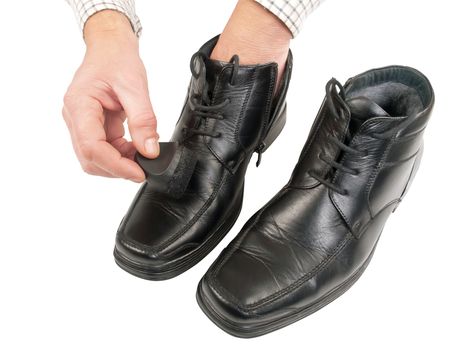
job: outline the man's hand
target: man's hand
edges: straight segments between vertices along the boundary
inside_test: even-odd
[[[149,97],[145,68],[139,56],[138,41],[126,16],[115,11],[106,10],[96,14],[87,21],[84,34],[87,48],[83,62],[77,71],[64,98],[63,116],[71,135],[74,149],[84,171],[90,174],[111,177],[119,177],[139,182],[144,180],[143,170],[132,160],[136,150],[148,158],[156,158],[159,153],[158,136],[156,132],[156,121]],[[124,139],[124,122],[127,117],[132,143]]]

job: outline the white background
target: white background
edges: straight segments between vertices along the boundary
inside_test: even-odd
[[[466,255],[467,251],[465,161],[467,120],[466,109],[466,5],[464,1],[414,0],[328,0],[313,13],[300,36],[292,42],[295,59],[294,77],[289,92],[289,119],[283,133],[264,156],[262,164],[257,170],[252,163],[248,172],[244,206],[236,225],[216,249],[195,267],[177,278],[163,282],[150,282],[136,278],[122,271],[114,263],[112,254],[115,231],[139,185],[121,180],[97,178],[84,174],[75,158],[61,112],[63,94],[82,58],[84,47],[72,13],[64,1],[2,1],[0,12],[0,126],[1,134],[0,207],[0,349],[147,349],[188,347],[210,349],[280,349],[298,347],[321,349],[466,348]],[[196,305],[195,292],[198,281],[222,249],[238,232],[247,219],[287,182],[324,95],[324,85],[332,75],[342,81],[365,70],[389,64],[411,65],[425,73],[431,80],[436,93],[437,103],[425,136],[426,146],[421,168],[408,196],[387,224],[372,262],[364,275],[349,292],[316,314],[277,332],[251,340],[237,339],[226,334],[211,323]],[[162,140],[168,140],[181,108],[189,78],[189,57],[207,40],[221,31],[236,1],[231,0],[169,1],[137,1],[137,8],[144,27],[141,43],[141,53],[147,68]]]

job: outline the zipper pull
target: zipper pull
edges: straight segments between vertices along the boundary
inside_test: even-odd
[[[265,148],[265,144],[263,143],[261,143],[258,147],[256,151],[258,155],[257,161],[256,163],[256,167],[260,167],[259,166],[261,162],[263,150]]]

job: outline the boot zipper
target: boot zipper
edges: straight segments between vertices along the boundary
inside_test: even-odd
[[[261,163],[262,155],[263,152],[265,147],[266,146],[264,142],[260,142],[262,143],[256,148],[255,152],[257,152],[258,156],[256,164],[256,167],[259,167],[260,163]]]

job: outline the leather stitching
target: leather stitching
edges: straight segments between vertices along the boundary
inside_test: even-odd
[[[191,228],[193,224],[197,222],[200,216],[207,210],[214,200],[218,192],[224,183],[226,179],[228,173],[224,173],[221,179],[217,184],[209,198],[192,219],[188,223],[183,229],[166,240],[159,245],[157,251],[161,251],[167,247],[179,238]]]
[[[229,166],[214,150],[210,145],[207,139],[204,135],[203,141],[206,146],[210,151],[213,156],[221,163],[223,167],[227,169],[231,174],[235,173],[237,169],[237,165],[241,163],[244,159],[244,151],[242,156],[234,167]],[[225,73],[230,68],[224,67],[219,75],[219,79],[217,81],[216,86],[213,93],[213,101],[217,96],[220,89],[220,81],[222,81]],[[252,84],[250,84],[247,91],[247,95],[243,103],[240,113],[240,120],[236,124],[236,131],[241,120],[243,120],[244,107],[249,100],[251,95]],[[237,143],[244,149],[243,145],[241,145],[237,138]],[[207,125],[205,125],[205,130],[207,130]]]
[[[323,121],[324,121],[326,113],[325,114],[326,101],[326,97],[323,101],[319,111],[317,115],[321,117],[317,120],[317,123],[316,128],[313,124],[312,129],[312,134],[310,138],[309,136],[309,141],[306,143],[297,163],[297,164],[301,164],[302,160],[308,157],[308,152],[309,152],[312,145],[315,141],[315,139],[319,129],[320,129]],[[294,171],[289,181],[288,185],[290,185],[294,182],[295,172],[298,169],[294,169]],[[313,179],[318,186],[319,182],[314,179]],[[302,187],[298,187],[296,188],[300,188]]]
[[[162,250],[166,248],[172,243],[179,238],[189,230],[198,220],[201,215],[207,210],[214,200],[218,192],[224,183],[226,179],[228,173],[225,171],[221,179],[216,185],[212,193],[208,199],[205,203],[199,210],[193,218],[180,230],[169,238],[164,241],[156,247],[146,245],[135,241],[127,237],[124,238],[125,242],[129,243],[135,248],[145,254],[152,254],[161,252]]]
[[[256,214],[254,221],[250,223],[249,227],[235,240],[233,241],[229,251],[228,250],[215,266],[214,270],[209,270],[206,275],[219,296],[223,294],[227,298],[227,300],[240,310],[247,313],[255,308],[271,303],[276,299],[289,293],[300,286],[321,271],[345,246],[354,237],[350,231],[339,243],[333,251],[333,252],[326,257],[311,271],[303,276],[287,287],[268,296],[254,303],[246,305],[241,302],[227,290],[220,285],[216,277],[219,271],[228,259],[241,245],[245,237],[252,228],[255,227],[265,211],[273,202],[281,197],[289,190],[285,186],[278,194]]]
[[[386,148],[382,156],[380,161],[376,167],[371,175],[369,180],[366,186],[365,187],[365,192],[366,202],[370,213],[370,217],[373,218],[375,217],[375,213],[373,213],[373,211],[371,207],[370,198],[370,193],[377,177],[384,166],[385,165],[385,161],[391,149],[393,144],[396,137],[395,133],[389,142],[385,147],[387,147]]]
[[[358,232],[355,231],[352,224],[341,208],[339,204],[335,193],[330,192],[329,195],[332,202],[353,234],[356,239],[360,239],[361,235],[368,223],[367,223],[358,229]],[[364,193],[367,209],[369,213],[371,219],[375,217],[375,213],[373,213],[371,209],[369,197],[369,193],[367,193],[367,189],[370,184],[371,187],[375,180],[380,170],[380,166],[386,157],[387,148],[386,148],[385,152],[378,165],[371,173],[368,181],[365,187]],[[368,130],[369,125],[373,124],[379,120],[385,120],[385,117],[377,117],[371,119],[371,122],[363,125],[357,133],[353,139],[350,145],[351,147],[355,145],[356,141],[356,137],[363,134],[363,131],[366,127]],[[341,173],[341,171],[337,170],[332,181],[335,182],[338,177]],[[342,161],[342,164],[348,158],[348,154],[344,154]],[[389,147],[387,144],[386,147]]]
[[[334,206],[340,214],[342,218],[351,232],[352,232],[352,234],[357,240],[358,236],[353,232],[352,228],[352,226],[350,223],[348,218],[345,214],[341,209],[336,200],[334,197],[333,193],[331,193],[328,189],[328,194],[330,199]]]
[[[241,142],[239,136],[239,128],[243,121],[245,116],[244,114],[246,105],[249,103],[251,96],[251,92],[256,80],[258,75],[258,70],[256,66],[253,70],[252,81],[252,83],[248,84],[247,96],[246,97],[243,102],[240,112],[240,117],[237,122],[235,128],[234,137],[236,141],[243,151],[245,151],[245,147],[244,146]]]
[[[273,198],[254,215],[254,219],[246,229],[238,236],[232,242],[234,249],[226,253],[226,255],[220,260],[218,264],[213,271],[208,271],[208,274],[213,274],[211,275],[216,276],[218,272],[225,262],[227,258],[231,256],[234,252],[238,246],[240,246],[243,240],[246,235],[258,222],[261,217],[262,213],[271,205],[273,201],[280,198],[283,194],[287,192],[287,189],[284,188],[278,192]]]
[[[269,76],[269,80],[270,84],[267,96],[266,107],[266,111],[265,109],[263,116],[262,114],[262,119],[263,123],[259,143],[256,147],[258,147],[267,135],[267,129],[271,118],[272,98],[274,92],[277,75],[277,65],[273,65],[273,70],[270,70]],[[273,121],[271,121],[272,126]]]

